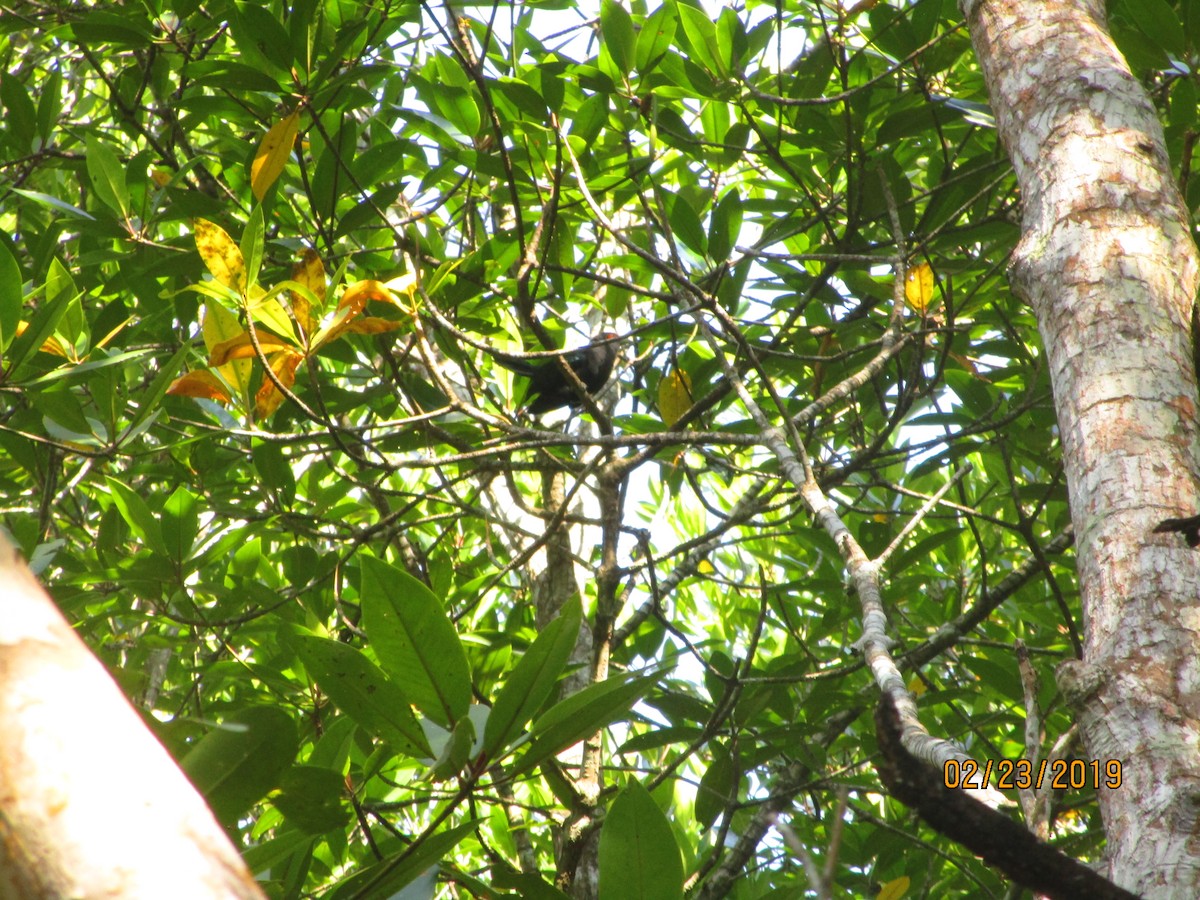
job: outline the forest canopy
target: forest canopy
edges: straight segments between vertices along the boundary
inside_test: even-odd
[[[927,733],[980,760],[1082,756],[1052,668],[1080,653],[1081,629],[1065,483],[1049,380],[1032,311],[1009,292],[1004,267],[1018,237],[1018,194],[959,11],[950,0],[856,3],[544,2],[476,4],[144,0],[142,4],[17,3],[0,15],[0,350],[0,521],[59,605],[192,779],[271,896],[537,897],[600,896],[790,898],[826,880],[839,896],[1002,896],[1005,879],[886,797],[873,766],[878,671],[862,654],[864,626],[883,620],[897,671]],[[1175,160],[1196,120],[1195,85],[1172,77],[1162,47],[1191,52],[1193,35],[1161,1],[1163,16],[1112,17],[1114,37],[1161,104]],[[1054,795],[1046,835],[1073,856],[1094,860],[1104,845],[1092,780]],[[516,361],[554,367],[574,407],[531,416]],[[559,358],[609,332],[619,353],[605,385],[576,384]],[[877,591],[846,574],[869,560]]]

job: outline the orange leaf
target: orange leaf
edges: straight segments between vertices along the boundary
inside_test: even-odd
[[[295,371],[304,357],[296,351],[290,349],[273,355],[271,359],[271,368],[281,383],[289,389],[295,384]],[[282,403],[284,396],[270,379],[266,376],[256,396],[256,418],[261,420],[270,416]]]
[[[209,366],[218,367],[232,360],[241,359],[254,359],[257,355],[248,332],[243,332],[235,337],[217,344],[210,351]],[[293,350],[291,345],[279,338],[264,331],[258,331],[257,334],[260,347],[265,355]]]
[[[165,392],[170,395],[211,399],[224,405],[229,403],[231,399],[230,395],[223,384],[210,372],[206,370],[195,370],[185,374],[174,381]]]
[[[347,287],[338,304],[338,310],[349,310],[351,317],[361,312],[367,302],[374,300],[385,302],[400,306],[395,296],[384,283],[369,279],[356,282]]]
[[[207,220],[198,218],[193,223],[194,236],[198,250],[209,271],[218,282],[243,294],[246,289],[246,274],[243,256],[238,246],[221,227]]]
[[[270,128],[260,144],[251,166],[251,184],[254,195],[261,202],[266,192],[282,172],[291,154],[297,133],[300,113],[296,110]]]
[[[330,343],[349,333],[358,334],[377,334],[395,330],[401,327],[404,323],[391,320],[387,320],[376,317],[367,317],[345,322],[335,325],[325,334],[321,341],[322,346]]]
[[[399,329],[404,323],[399,321],[383,319],[378,317],[365,317],[344,324],[343,331],[359,334],[379,334]]]
[[[675,368],[660,380],[658,388],[658,408],[663,421],[668,428],[672,428],[675,424],[693,405],[691,378],[685,370]]]
[[[932,268],[925,262],[907,269],[905,284],[905,296],[910,307],[920,314],[924,314],[932,300],[934,285],[934,274]]]

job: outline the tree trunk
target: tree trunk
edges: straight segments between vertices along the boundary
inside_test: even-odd
[[[1054,393],[1074,521],[1085,630],[1085,659],[1059,668],[1060,685],[1077,710],[1089,759],[1121,764],[1121,786],[1099,789],[1112,880],[1147,897],[1200,897],[1200,844],[1195,839],[1200,791],[1200,557],[1177,535],[1151,535],[1159,520],[1200,511],[1197,487],[1197,391],[1189,328],[1198,268],[1187,213],[1171,175],[1161,127],[1149,99],[1109,37],[1101,0],[960,0],[989,88],[1001,137],[1009,151],[1024,198],[1023,235],[1012,260],[1011,283],[1037,314]]]
[[[202,799],[144,724],[100,663],[90,653],[8,543],[0,537],[0,707],[0,863],[0,899],[33,900],[40,898],[262,898],[262,893]]]

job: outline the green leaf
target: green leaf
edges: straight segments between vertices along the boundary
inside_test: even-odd
[[[7,243],[0,243],[0,350],[6,350],[12,342],[22,315],[23,300],[21,271],[16,259],[9,250]]]
[[[531,729],[534,740],[528,750],[516,763],[514,775],[528,771],[546,759],[599,730],[624,713],[656,683],[656,677],[624,675],[611,677],[606,681],[591,685],[559,702],[536,720]]]
[[[286,72],[292,67],[291,42],[286,31],[272,12],[269,6],[255,3],[237,3],[237,14],[231,22],[234,38],[240,51],[248,62],[257,62],[260,67],[267,68],[263,63],[268,63],[275,71]]]
[[[108,145],[89,132],[86,141],[86,162],[88,173],[97,196],[107,206],[124,216],[128,216],[130,198],[126,182],[125,169],[117,156]]]
[[[9,69],[0,81],[0,99],[3,103],[5,110],[4,124],[16,151],[21,154],[28,152],[32,147],[37,131],[37,112],[24,84]]]
[[[467,713],[471,699],[470,675],[465,653],[457,633],[442,604],[425,585],[406,573],[375,558],[365,557],[362,562],[361,600],[363,611],[363,626],[381,666],[398,683],[403,684],[413,703],[424,713],[444,727],[449,727]]]
[[[484,736],[484,752],[492,760],[510,744],[515,735],[537,711],[554,690],[578,638],[582,617],[582,603],[577,594],[565,603],[557,618],[550,622],[517,663],[496,699],[486,725]]]
[[[406,693],[361,652],[340,642],[311,635],[299,635],[294,638],[296,650],[310,675],[339,708],[372,734],[381,737],[398,750],[414,757],[432,758],[432,754],[424,733],[413,714]]]
[[[345,824],[349,813],[342,802],[346,790],[345,779],[339,773],[323,767],[310,765],[299,765],[289,768],[280,781],[280,793],[270,800],[291,824],[308,834],[322,834]]]
[[[244,262],[247,290],[251,286],[257,284],[258,275],[261,267],[263,255],[264,227],[263,214],[261,205],[256,205],[250,214],[239,245]],[[290,328],[282,334],[290,334]]]
[[[663,198],[674,237],[695,253],[705,255],[707,251],[707,239],[701,221],[692,206],[678,193],[664,192]]]
[[[595,140],[608,118],[608,98],[606,94],[598,93],[591,96],[580,105],[574,115],[570,132],[572,136],[580,138],[585,144],[589,144]]]
[[[435,109],[466,138],[473,138],[478,134],[482,120],[478,105],[469,89],[441,86],[432,92]]]
[[[340,883],[330,896],[332,900],[348,900],[361,897],[398,897],[398,892],[439,861],[458,845],[460,841],[477,827],[476,821],[468,821],[442,832],[434,834],[424,840],[416,849],[404,852],[400,857],[377,863],[366,868]]]
[[[492,883],[499,887],[516,890],[523,900],[569,900],[568,896],[547,882],[536,872],[522,873],[498,864],[492,867]]]
[[[736,190],[730,190],[719,202],[713,212],[709,230],[708,245],[710,258],[717,262],[727,259],[740,234],[743,218],[743,210],[741,197]]]
[[[234,712],[202,738],[181,761],[180,765],[208,802],[217,818],[228,827],[236,824],[237,818],[278,784],[282,775],[294,759],[299,744],[295,723],[282,709],[272,706],[252,706]]]
[[[39,305],[28,322],[27,329],[10,344],[8,359],[11,373],[18,374],[23,363],[38,350],[55,332],[68,309],[76,306],[80,294],[71,283],[65,269],[56,259],[51,262],[50,271],[47,276],[47,301]],[[3,261],[4,247],[0,244],[0,307],[4,305],[3,295],[7,287],[12,284],[5,279]],[[52,282],[65,286],[60,290],[51,291]],[[0,333],[8,335],[9,331],[0,324]]]
[[[599,841],[599,900],[680,900],[683,896],[683,862],[670,823],[649,793],[638,781],[630,781],[613,802],[605,818]]]
[[[693,59],[708,70],[710,74],[723,77],[728,74],[723,61],[713,52],[717,45],[716,25],[703,11],[683,2],[676,0],[675,6],[678,18],[689,44],[690,54]]]
[[[730,804],[735,784],[735,771],[731,754],[725,745],[713,745],[708,767],[698,786],[695,802],[695,813],[697,822],[706,830],[712,827],[720,815]]]
[[[746,47],[746,37],[744,25],[736,12],[726,5],[721,11],[716,24],[718,58],[725,72],[733,72],[738,70]]]
[[[636,68],[643,75],[652,70],[659,60],[670,48],[674,39],[678,19],[670,14],[671,8],[665,4],[646,17],[637,38],[636,49]]]
[[[1124,0],[1122,5],[1126,14],[1131,22],[1135,23],[1151,42],[1160,47],[1168,53],[1181,58],[1185,55],[1187,43],[1183,26],[1178,14],[1166,0]]]
[[[120,444],[139,435],[150,424],[151,418],[160,412],[160,403],[171,383],[175,378],[189,352],[189,347],[184,345],[168,360],[162,364],[156,377],[138,398],[137,411],[130,423],[119,439]],[[75,368],[77,372],[84,370],[85,364]]]
[[[167,499],[163,506],[161,526],[165,546],[171,559],[181,564],[189,557],[199,531],[199,504],[197,496],[181,484]]]
[[[95,217],[83,210],[57,198],[39,191],[34,191],[17,188],[12,188],[13,193],[23,196],[46,207],[66,214],[74,218],[89,221],[96,221]]]
[[[628,76],[633,66],[636,54],[636,46],[632,19],[628,11],[616,0],[602,0],[600,8],[600,22],[603,44],[622,74]]]
[[[106,479],[112,499],[131,530],[138,536],[156,553],[167,555],[166,548],[159,523],[140,493],[134,490],[115,478],[107,475]]]

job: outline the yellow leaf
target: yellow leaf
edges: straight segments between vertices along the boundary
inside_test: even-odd
[[[241,294],[245,293],[247,280],[243,256],[238,246],[221,227],[207,220],[197,218],[193,224],[194,236],[199,253],[215,280]]]
[[[282,172],[291,154],[298,128],[300,114],[298,109],[271,127],[260,144],[251,166],[251,184],[254,195],[261,202],[265,194]]]
[[[326,273],[320,257],[314,249],[305,249],[300,261],[293,266],[292,279],[307,288],[322,304],[326,296]],[[294,289],[290,294],[292,302],[292,313],[305,335],[311,336],[317,327],[317,318],[313,314],[308,298]]]
[[[900,900],[908,890],[910,886],[910,878],[907,876],[902,876],[884,884],[877,895],[876,900]]]
[[[213,348],[244,333],[243,329],[237,317],[218,303],[209,301],[205,303],[202,333],[206,348],[211,356]],[[227,363],[219,367],[219,373],[243,398],[248,396],[253,368],[252,361],[248,359],[239,359]]]
[[[907,269],[905,287],[906,300],[912,309],[919,313],[924,314],[928,307],[933,296],[934,282],[934,274],[932,268],[925,262]]]
[[[268,295],[264,294],[256,298],[252,299],[246,304],[247,310],[253,318],[255,322],[272,330],[277,335],[294,339],[290,342],[295,344],[296,326],[281,302],[277,300],[274,294]]]
[[[295,350],[289,349],[272,356],[270,361],[272,370],[283,385],[289,389],[295,384],[295,372],[304,356]],[[269,377],[265,376],[262,385],[257,393],[255,410],[257,419],[261,420],[270,416],[282,403],[284,396],[276,387]]]
[[[405,293],[411,300],[417,288],[417,281],[415,273],[409,272],[396,277],[390,280],[386,284],[387,288],[398,293]]]
[[[211,399],[224,405],[230,402],[231,396],[221,381],[208,370],[195,370],[178,377],[165,392],[170,395]]]
[[[156,167],[151,169],[150,176],[153,182],[160,188],[166,187],[170,182],[173,176],[169,170]]]
[[[675,424],[693,405],[692,384],[690,377],[686,371],[676,368],[667,374],[660,380],[658,388],[658,406],[661,417],[668,428],[672,428]]]
[[[73,354],[69,353],[58,338],[52,335],[44,340],[38,351],[56,355],[68,359],[73,359]],[[28,323],[22,319],[17,325],[15,335],[20,336],[28,327]]]

